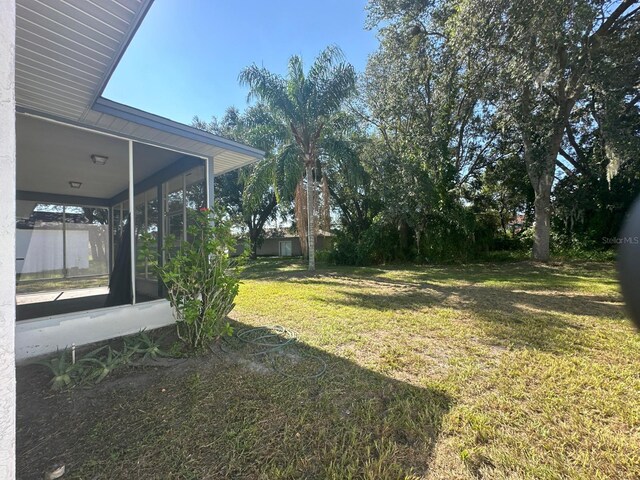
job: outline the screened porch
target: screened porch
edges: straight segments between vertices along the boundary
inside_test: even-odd
[[[162,288],[141,251],[142,236],[163,262],[165,240],[171,236],[177,244],[186,239],[190,212],[209,205],[208,172],[211,164],[207,159],[88,129],[27,115],[18,115],[16,120],[17,142],[16,267],[17,317],[19,321],[124,305],[133,305],[156,300],[163,297]],[[133,228],[128,227],[132,216]]]

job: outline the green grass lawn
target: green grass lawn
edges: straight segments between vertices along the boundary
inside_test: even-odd
[[[78,277],[65,279],[61,278],[26,280],[18,282],[16,286],[16,294],[25,294],[52,291],[81,289],[85,288],[102,287],[108,286],[109,282],[109,275],[100,275],[102,276]]]
[[[75,434],[75,441],[56,454],[67,461],[69,478],[398,479],[408,478],[451,479],[640,479],[640,337],[625,318],[612,264],[569,264],[540,266],[528,263],[435,267],[359,268],[325,268],[310,276],[296,263],[269,260],[248,268],[232,316],[239,328],[277,324],[296,331],[300,342],[289,354],[293,377],[277,374],[263,357],[225,348],[145,381],[131,380],[129,387],[106,389],[92,417],[75,421],[73,415],[50,442]],[[304,378],[304,372],[316,372],[323,362],[328,368],[320,378]],[[19,450],[37,456],[37,448],[19,440]]]

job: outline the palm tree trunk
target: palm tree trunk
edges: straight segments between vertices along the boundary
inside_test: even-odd
[[[313,170],[311,165],[307,163],[306,168],[307,190],[307,220],[308,226],[307,230],[308,246],[308,271],[315,271],[315,243],[314,220],[314,204],[313,200],[314,190]]]

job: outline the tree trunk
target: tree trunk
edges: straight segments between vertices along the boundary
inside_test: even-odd
[[[532,122],[530,99],[531,93],[528,86],[524,88],[523,101],[523,114],[524,121],[521,125],[524,148],[524,159],[528,175],[535,194],[534,207],[534,242],[532,252],[533,259],[537,261],[546,262],[550,259],[551,192],[556,165],[568,116],[574,103],[562,93],[563,102],[555,116],[553,124],[553,130],[547,141],[542,142],[533,140],[536,126]]]
[[[551,208],[551,187],[553,180],[553,175],[542,174],[540,179],[534,187],[535,199],[534,203],[535,211],[534,241],[532,255],[534,260],[538,261],[547,262],[550,258],[550,230]]]
[[[277,204],[276,196],[272,194],[268,204],[264,205],[258,214],[252,214],[247,218],[245,218],[245,223],[248,227],[251,253],[249,258],[256,259],[257,257],[257,250],[259,246],[258,244],[261,240],[261,236],[264,232],[264,225],[270,217]]]
[[[258,240],[259,234],[260,233],[257,229],[251,228],[249,228],[249,233],[250,247],[251,251],[250,256],[251,259],[256,259],[257,257]]]
[[[551,189],[554,178],[555,158],[550,163],[547,158],[540,158],[536,159],[533,146],[530,138],[524,135],[524,156],[529,178],[535,194],[534,205],[534,239],[532,253],[533,259],[537,261],[546,262],[550,259],[550,230],[551,208]]]
[[[307,230],[308,246],[308,271],[315,271],[315,243],[314,220],[314,204],[313,200],[314,190],[313,169],[309,162],[308,162],[306,166],[307,190],[307,220],[308,226]]]

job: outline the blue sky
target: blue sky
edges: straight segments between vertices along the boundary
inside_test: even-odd
[[[155,0],[146,17],[109,82],[103,95],[107,98],[181,122],[189,124],[195,114],[207,120],[213,115],[220,117],[229,105],[245,109],[247,89],[238,84],[238,74],[246,66],[255,63],[277,73],[285,74],[288,58],[293,54],[300,54],[308,66],[316,56],[328,44],[337,44],[344,52],[347,60],[360,72],[364,70],[368,56],[377,49],[375,32],[364,30],[366,0],[246,0],[242,2],[225,0]]]

